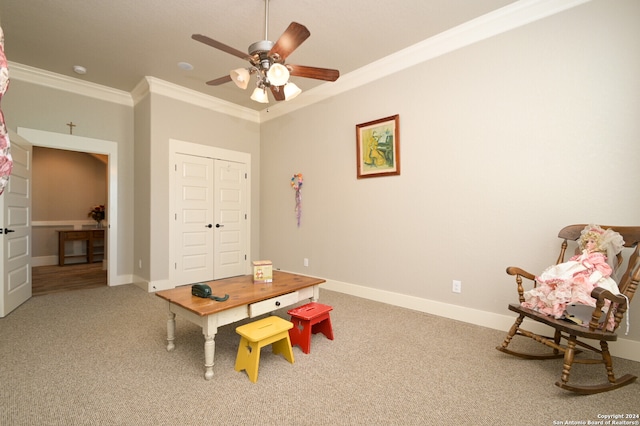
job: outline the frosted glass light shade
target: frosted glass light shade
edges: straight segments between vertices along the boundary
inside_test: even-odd
[[[230,71],[230,76],[232,80],[237,86],[243,90],[247,88],[250,78],[250,74],[248,70],[243,68],[241,68]]]
[[[292,99],[299,95],[301,93],[301,89],[298,86],[291,82],[289,82],[284,86],[284,90],[285,100],[287,101]]]
[[[253,92],[250,98],[255,101],[261,103],[268,103],[268,96],[265,89],[264,89],[257,87]]]
[[[285,66],[281,64],[275,63],[268,69],[267,76],[271,85],[274,86],[281,86],[286,84],[288,80],[290,75],[289,71]]]

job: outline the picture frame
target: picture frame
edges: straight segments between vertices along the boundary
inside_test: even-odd
[[[399,114],[356,125],[356,145],[357,179],[365,178],[400,175],[400,149],[399,126]]]

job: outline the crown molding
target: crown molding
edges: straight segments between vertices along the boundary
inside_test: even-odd
[[[586,3],[592,0],[521,0],[484,15],[422,41],[340,77],[336,82],[322,84],[299,95],[294,103],[280,103],[260,111],[261,123],[270,120],[359,87],[443,55],[558,13]]]
[[[255,111],[205,94],[152,77],[146,76],[130,93],[16,63],[9,62],[10,77],[40,85],[129,106],[135,105],[145,96],[150,93],[158,94],[225,114],[258,123],[270,120],[367,84],[416,65],[489,38],[586,3],[592,0],[519,0],[509,5],[479,17],[411,46],[340,77],[336,82],[324,83],[299,95],[294,102],[281,102],[259,111]]]
[[[192,90],[154,77],[146,76],[134,89],[132,93],[135,105],[144,97],[149,93],[165,96],[194,105],[249,121],[259,123],[260,117],[259,112]]]
[[[98,99],[128,106],[133,106],[133,101],[130,93],[105,86],[76,79],[59,74],[17,63],[8,61],[10,79],[20,80],[42,86],[48,87]]]

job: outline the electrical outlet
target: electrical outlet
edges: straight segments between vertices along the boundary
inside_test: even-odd
[[[461,293],[462,289],[462,285],[461,281],[455,280],[453,280],[452,285],[452,292],[457,293]]]
[[[308,258],[304,258],[303,263],[304,267],[308,267],[309,265],[309,260]]]

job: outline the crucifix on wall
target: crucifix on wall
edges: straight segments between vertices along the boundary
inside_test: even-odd
[[[72,134],[73,130],[73,127],[77,126],[75,125],[72,121],[66,124],[68,127],[69,125],[70,131],[71,136],[73,133]]]

